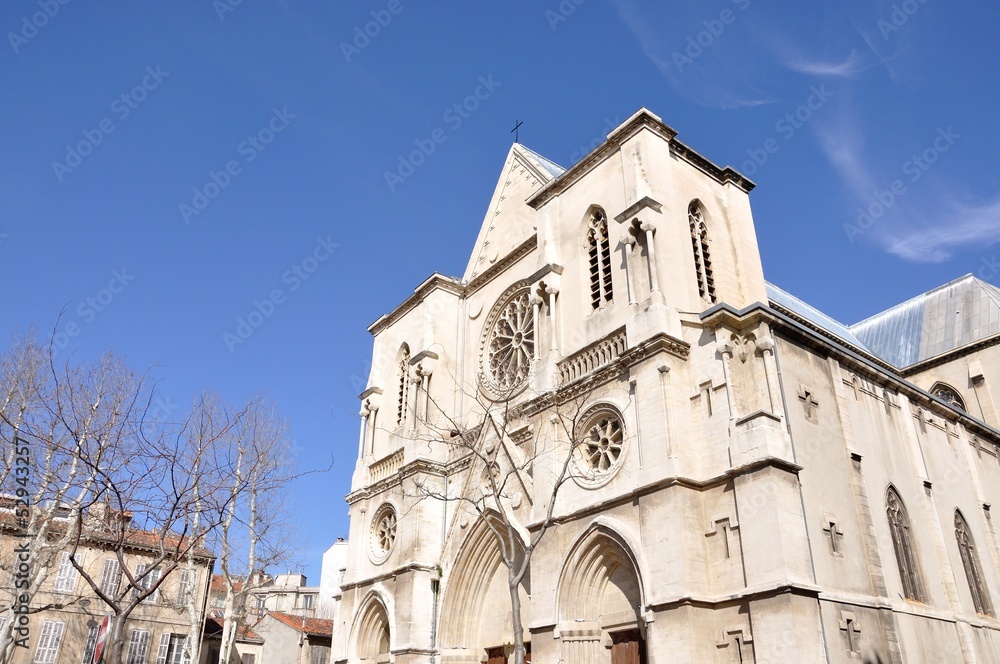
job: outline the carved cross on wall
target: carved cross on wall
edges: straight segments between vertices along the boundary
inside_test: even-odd
[[[836,554],[841,554],[840,541],[843,535],[835,521],[827,518],[827,525],[822,529],[826,533],[830,540],[831,551]]]
[[[744,648],[753,641],[751,635],[744,635],[742,628],[731,628],[724,631],[721,641],[717,643],[717,647],[721,649],[725,648],[730,653],[730,657],[729,661],[735,664],[743,664],[746,660],[744,656]]]
[[[844,612],[843,614],[843,620],[839,623],[840,629],[844,633],[847,640],[847,644],[851,652],[859,652],[860,648],[861,628],[853,614]]]
[[[817,422],[817,416],[816,411],[819,405],[819,403],[811,391],[807,388],[803,386],[800,386],[799,393],[799,400],[802,401],[805,410],[806,418],[812,422]]]

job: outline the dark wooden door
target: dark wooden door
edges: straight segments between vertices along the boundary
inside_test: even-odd
[[[638,630],[631,630],[629,631],[612,634],[611,664],[646,664],[645,647],[644,643]]]
[[[504,654],[504,648],[500,647],[487,650],[487,664],[507,664],[507,660]]]

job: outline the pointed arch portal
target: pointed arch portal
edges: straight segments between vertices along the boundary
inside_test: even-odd
[[[507,569],[504,565],[495,534],[484,519],[480,518],[472,526],[446,579],[441,615],[441,633],[440,644],[443,652],[451,653],[451,661],[467,661],[456,657],[463,650],[468,657],[468,662],[481,663],[481,657],[496,652],[498,648],[513,642],[512,614]],[[527,623],[529,607],[530,579],[528,575],[519,588],[523,623]]]
[[[641,579],[635,558],[625,540],[611,529],[603,526],[593,526],[574,546],[563,568],[558,589],[558,605],[563,661],[620,664],[642,664],[646,663],[645,640],[645,622],[642,617],[643,595]]]
[[[351,661],[357,661],[366,664],[379,664],[389,661],[391,643],[389,615],[385,605],[377,594],[372,593],[365,600],[356,620],[353,641],[354,652]]]

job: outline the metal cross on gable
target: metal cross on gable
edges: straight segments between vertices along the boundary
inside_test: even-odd
[[[511,133],[515,133],[515,143],[519,143],[519,129],[521,125],[522,127],[523,121],[515,120],[516,123],[514,128],[511,131]]]

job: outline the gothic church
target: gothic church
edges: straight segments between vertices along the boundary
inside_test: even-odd
[[[991,388],[1000,382],[1000,290],[969,275],[853,326],[844,326],[764,280],[749,199],[753,183],[731,168],[721,168],[685,145],[661,119],[643,108],[609,134],[607,140],[567,171],[517,143],[510,149],[464,276],[432,275],[393,311],[373,323],[373,368],[363,395],[357,463],[349,495],[350,535],[334,630],[333,661],[461,664],[514,662],[515,630],[522,628],[528,660],[536,664],[953,662],[1000,664],[1000,546],[990,509],[1000,502],[1000,413]],[[525,571],[512,587],[510,570],[526,560]]]

